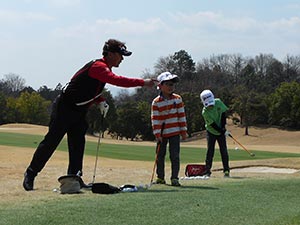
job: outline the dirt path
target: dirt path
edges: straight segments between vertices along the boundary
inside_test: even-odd
[[[25,198],[29,196],[33,196],[33,192],[24,192],[22,185],[23,173],[31,159],[34,149],[0,146],[0,156],[1,160],[0,173],[0,201],[12,198]],[[128,183],[137,185],[142,184],[149,184],[153,166],[153,162],[144,162],[120,160],[109,159],[99,157],[96,177],[96,182],[106,182],[117,186]],[[59,184],[57,178],[65,174],[67,166],[67,153],[56,151],[40,175],[37,177],[35,185],[37,190],[34,194],[35,197],[42,196],[46,193],[50,193],[53,189],[59,187]],[[246,166],[262,166],[260,165],[275,167],[300,169],[300,158],[295,159],[285,159],[284,161],[279,159],[269,160],[262,161],[262,160],[253,161],[231,162],[231,168],[240,168]],[[83,178],[87,183],[92,182],[95,158],[87,155],[84,160],[84,174]],[[263,173],[256,171],[236,171],[232,169],[231,175],[239,177],[241,176],[246,177],[275,177],[279,174],[269,172]],[[214,172],[214,178],[222,177],[221,167],[221,163],[214,163],[214,170],[219,170]],[[184,176],[185,165],[181,165],[180,176]],[[300,172],[292,174],[288,174],[285,176],[295,176],[300,177]],[[166,168],[166,174],[170,174],[170,167],[167,163]]]

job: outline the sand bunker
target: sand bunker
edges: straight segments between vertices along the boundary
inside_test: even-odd
[[[259,166],[261,167],[252,167],[240,168],[232,169],[231,171],[237,172],[254,173],[272,173],[287,174],[291,174],[295,173],[300,172],[300,170],[287,168],[283,168],[267,167]]]

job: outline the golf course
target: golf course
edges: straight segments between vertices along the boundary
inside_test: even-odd
[[[208,179],[185,179],[185,168],[188,163],[204,164],[206,152],[206,141],[203,135],[196,136],[181,143],[181,162],[180,179],[181,187],[170,186],[170,162],[167,154],[166,161],[166,179],[167,185],[153,185],[149,188],[134,192],[122,193],[107,195],[93,193],[89,190],[84,190],[79,194],[60,194],[58,177],[66,174],[68,163],[68,155],[66,137],[62,142],[42,171],[35,179],[34,191],[25,191],[22,186],[23,175],[37,146],[47,131],[47,127],[28,124],[8,124],[0,126],[0,225],[81,225],[101,225],[166,225],[170,224],[197,225],[201,224],[210,225],[242,225],[246,224],[253,225],[261,224],[266,225],[292,225],[300,224],[300,131],[290,131],[267,127],[249,127],[249,135],[244,136],[244,129],[232,124],[228,124],[227,128],[236,139],[250,152],[255,154],[254,158],[231,138],[227,138],[228,149],[231,169],[230,178],[223,177],[220,155],[217,144],[213,165],[212,176]],[[116,140],[105,134],[104,138],[100,138],[99,155],[95,177],[95,182],[103,182],[116,186],[131,184],[138,186],[149,185],[155,158],[155,142]],[[93,179],[98,137],[87,136],[83,174],[82,179],[89,184]]]

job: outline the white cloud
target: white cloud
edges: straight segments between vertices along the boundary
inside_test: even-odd
[[[261,28],[261,24],[253,18],[247,17],[228,17],[221,13],[214,12],[210,11],[200,12],[193,14],[189,14],[179,13],[173,14],[172,18],[173,17],[177,23],[182,24],[182,26],[188,27],[191,29],[199,29],[203,30],[212,31],[212,30],[221,32],[222,31],[243,32],[247,32],[251,30],[256,30]]]
[[[151,18],[144,20],[132,20],[125,18],[115,20],[103,19],[99,19],[93,22],[84,21],[76,25],[68,27],[63,27],[56,29],[54,35],[58,38],[79,38],[86,42],[87,37],[92,37],[97,40],[103,41],[107,38],[120,38],[126,42],[130,41],[130,46],[134,48],[139,55],[149,51],[148,57],[155,60],[159,57],[169,55],[181,49],[184,49],[198,56],[207,56],[213,54],[228,53],[257,54],[261,52],[272,53],[276,55],[279,50],[285,49],[284,54],[290,51],[292,55],[300,47],[291,49],[291,46],[297,46],[298,41],[296,37],[300,37],[300,17],[282,18],[269,21],[256,19],[248,16],[234,17],[228,16],[220,12],[206,11],[191,14],[181,12],[165,14],[163,18]]]
[[[172,17],[176,22],[192,29],[200,29],[204,30],[207,29],[209,30],[216,29],[220,31],[224,30],[225,31],[248,32],[246,33],[253,32],[261,31],[270,30],[278,30],[287,29],[285,30],[293,29],[300,30],[300,18],[298,17],[283,18],[271,21],[261,21],[254,18],[248,17],[230,17],[225,15],[221,13],[211,12],[197,12],[199,13],[191,14],[177,13],[172,15]]]
[[[122,19],[115,20],[103,19],[99,19],[94,22],[83,21],[78,24],[68,27],[61,27],[56,29],[53,33],[56,37],[81,37],[90,35],[109,36],[113,35],[117,33],[124,35],[122,36],[131,35],[153,35],[153,33],[159,32],[168,28],[166,26],[161,19],[157,18],[149,19],[145,21],[135,21],[124,18]]]
[[[142,33],[143,34],[149,34],[153,33],[165,28],[166,26],[163,21],[159,18],[153,18],[143,21],[133,21],[126,18],[122,19],[121,19],[113,21],[105,20],[101,19],[97,20],[96,24],[99,29],[104,26],[110,33],[110,29],[111,30],[115,31],[116,29],[123,33],[134,34]]]
[[[25,3],[30,4],[37,4],[44,3],[50,6],[59,7],[70,7],[80,5],[80,3],[83,1],[79,0],[24,0]]]
[[[287,18],[283,18],[279,20],[273,21],[268,26],[274,30],[278,29],[279,30],[293,30],[297,32],[300,32],[300,18],[298,17],[293,17],[286,19]]]
[[[48,0],[49,4],[50,4],[57,7],[70,7],[79,5],[81,2],[81,0]]]
[[[300,3],[291,3],[286,6],[287,9],[300,10]]]
[[[50,21],[54,20],[54,18],[48,15],[43,13],[29,12],[22,12],[10,10],[0,10],[0,22],[7,24],[8,23],[19,23],[37,21]]]
[[[243,16],[239,17],[226,15],[220,12],[207,11],[189,14],[185,13],[175,13],[170,16],[175,22],[176,26],[168,24],[173,31],[172,34],[177,33],[176,38],[176,44],[194,55],[203,55],[227,53],[241,53],[245,55],[253,55],[261,53],[274,53],[275,57],[278,56],[282,57],[286,54],[299,54],[300,50],[300,45],[299,41],[300,33],[300,17],[279,18],[270,20],[259,19],[247,16]]]
[[[164,57],[183,49],[189,53],[196,62],[214,54],[223,54],[240,53],[245,56],[254,56],[260,53],[272,53],[276,57],[282,57],[287,54],[295,55],[300,53],[299,39],[300,35],[300,18],[296,16],[282,17],[270,20],[242,15],[238,16],[228,15],[220,11],[210,11],[191,13],[176,12],[164,14],[160,17],[156,16],[136,19],[123,17],[112,19],[100,15],[98,19],[86,17],[77,17],[64,23],[64,18],[54,18],[43,13],[24,12],[4,10],[0,10],[0,23],[2,27],[9,22],[14,22],[20,28],[20,32],[13,32],[11,36],[6,34],[13,29],[2,29],[2,36],[9,36],[0,41],[0,45],[3,53],[0,57],[3,62],[2,71],[6,72],[13,68],[13,72],[18,73],[23,76],[28,74],[27,80],[29,85],[34,85],[35,88],[42,84],[54,87],[58,82],[66,83],[79,66],[94,57],[100,57],[103,43],[109,38],[117,38],[127,43],[128,48],[135,53],[123,62],[121,68],[115,68],[117,74],[139,77],[145,68],[152,69],[158,57]],[[50,21],[55,19],[59,24],[51,22],[51,26],[47,26],[43,23],[28,27],[32,32],[27,32],[26,40],[15,34],[22,34],[24,27],[23,23],[29,24],[33,21]],[[23,59],[16,69],[14,61],[16,55]],[[48,0],[47,5],[60,3],[56,0]],[[73,2],[65,0],[61,6],[69,4]],[[80,4],[79,0],[74,0],[75,4]],[[40,68],[36,68],[36,60]],[[38,0],[29,0],[33,3]],[[49,67],[49,63],[55,65]]]

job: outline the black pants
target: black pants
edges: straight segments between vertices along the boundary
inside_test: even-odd
[[[181,136],[178,135],[167,138],[163,138],[163,140],[160,146],[159,152],[157,156],[157,168],[156,170],[158,179],[159,178],[164,179],[165,175],[165,160],[167,144],[169,141],[169,150],[171,165],[171,179],[178,179],[178,176],[180,168],[180,137]]]
[[[64,102],[62,97],[60,95],[55,101],[52,108],[51,119],[50,118],[49,128],[48,132],[38,146],[34,154],[31,162],[29,166],[28,170],[35,175],[42,170],[52,155],[63,138],[66,133],[67,135],[68,146],[69,154],[69,163],[67,173],[70,174],[76,174],[82,171],[83,162],[83,158],[85,143],[85,137],[86,131],[88,127],[86,120],[85,121],[86,110],[79,110],[69,105]]]
[[[207,131],[207,145],[206,164],[206,170],[210,171],[212,167],[213,160],[215,149],[215,144],[217,140],[219,147],[223,165],[223,172],[228,171],[229,171],[229,158],[228,154],[226,141],[226,137],[223,133],[223,135],[214,135]]]

